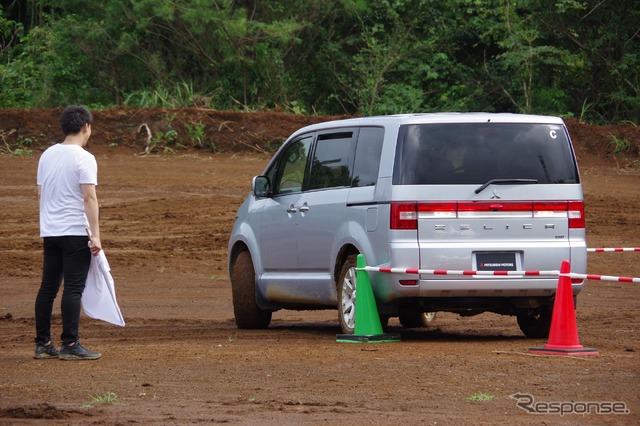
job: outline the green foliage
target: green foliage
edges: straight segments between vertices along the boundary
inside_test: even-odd
[[[205,138],[205,133],[206,125],[202,123],[196,123],[192,124],[185,124],[187,134],[191,143],[191,146],[195,146],[199,147],[203,146]]]
[[[219,109],[252,110],[274,108],[298,114],[380,114],[415,111],[470,110],[525,112],[579,117],[587,121],[610,122],[636,119],[640,114],[640,38],[637,31],[640,11],[630,0],[603,2],[595,0],[453,0],[446,2],[426,0],[398,0],[379,2],[360,0],[271,0],[267,2],[240,2],[233,0],[105,0],[97,3],[74,0],[32,0],[37,5],[16,23],[0,7],[0,108],[55,107],[70,103],[109,107],[115,105],[175,108],[194,106]]]
[[[104,394],[91,394],[90,396],[92,403],[83,405],[84,408],[92,408],[96,405],[113,405],[118,403],[118,397],[116,393],[112,392],[108,392]]]
[[[468,401],[477,402],[482,402],[491,401],[495,399],[495,396],[486,392],[477,392],[472,395],[466,398]]]
[[[0,52],[3,52],[14,45],[19,41],[19,38],[23,36],[24,30],[24,26],[22,23],[11,20],[4,17],[3,12],[3,8],[0,4]]]
[[[379,95],[378,99],[371,111],[372,114],[394,114],[407,113],[421,111],[424,97],[423,92],[419,87],[412,87],[402,84],[394,84],[386,85]]]
[[[10,58],[8,62],[3,61],[0,65],[0,107],[23,108],[36,107],[41,105],[42,92],[47,89],[39,83],[44,78],[45,72],[42,59],[48,49],[47,45],[52,33],[46,29],[35,28],[27,35],[21,38],[21,43],[10,50]]]
[[[627,139],[616,136],[612,134],[609,134],[609,139],[612,146],[613,144],[615,155],[622,155],[630,149],[631,143]]]
[[[615,156],[616,161],[621,160],[627,164],[623,166],[627,167],[631,166],[638,167],[640,166],[640,147],[640,140],[634,139],[629,139],[622,136],[611,133],[608,136],[609,143]],[[632,122],[627,123],[636,127],[636,124]]]
[[[206,95],[200,95],[194,92],[194,86],[192,82],[181,81],[177,83],[172,87],[158,86],[152,91],[144,89],[134,91],[128,94],[123,100],[123,104],[127,106],[138,107],[148,107],[159,106],[170,109],[177,109],[196,105],[203,106],[208,106],[207,103],[211,97]]]
[[[139,127],[138,132],[142,132],[144,130],[147,136],[147,141],[143,155],[155,152],[168,153],[174,153],[177,149],[181,149],[186,147],[181,141],[181,137],[177,130],[173,128],[172,123],[177,115],[173,114],[165,113],[163,122],[150,125],[144,123]]]
[[[0,154],[8,154],[18,156],[30,156],[34,153],[30,148],[33,143],[33,139],[26,137],[18,137],[16,141],[12,143],[8,140],[12,133],[14,133],[14,130],[7,132],[0,132],[0,139],[2,139],[3,145],[0,145]]]
[[[179,136],[176,130],[169,130],[165,132],[161,131],[156,132],[151,139],[149,144],[145,150],[145,154],[156,152],[160,152],[166,154],[171,153],[175,153],[175,150],[179,148],[184,148],[184,145],[179,143]]]

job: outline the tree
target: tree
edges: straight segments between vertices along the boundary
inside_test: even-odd
[[[227,109],[281,108],[298,113],[379,114],[420,111],[466,111],[477,110],[572,115],[599,121],[637,120],[640,115],[640,12],[632,0],[385,0],[373,2],[362,0],[106,0],[97,3],[80,0],[27,0],[5,2],[9,9],[0,9],[0,107],[57,106],[72,101],[97,106],[119,105],[180,107],[190,105]]]

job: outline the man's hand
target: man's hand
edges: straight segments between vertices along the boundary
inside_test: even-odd
[[[90,245],[89,245],[91,253],[95,256],[99,254],[99,253],[102,248],[100,238],[95,236],[91,234],[89,228],[85,228],[88,237],[90,242]]]
[[[90,238],[90,250],[93,255],[96,256],[98,255],[102,248],[100,239],[94,236]]]

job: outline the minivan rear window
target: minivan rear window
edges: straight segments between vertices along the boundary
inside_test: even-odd
[[[572,150],[564,126],[553,124],[506,123],[450,123],[448,124],[423,124],[401,126],[399,134],[394,169],[393,184],[400,185],[440,184],[482,184],[493,179],[524,179],[533,180],[541,184],[572,184],[579,183],[579,177]]]

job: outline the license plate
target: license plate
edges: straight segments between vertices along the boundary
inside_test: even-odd
[[[516,265],[516,258],[515,253],[506,253],[502,252],[500,253],[477,253],[476,256],[477,270],[482,271],[513,271],[517,270]]]

